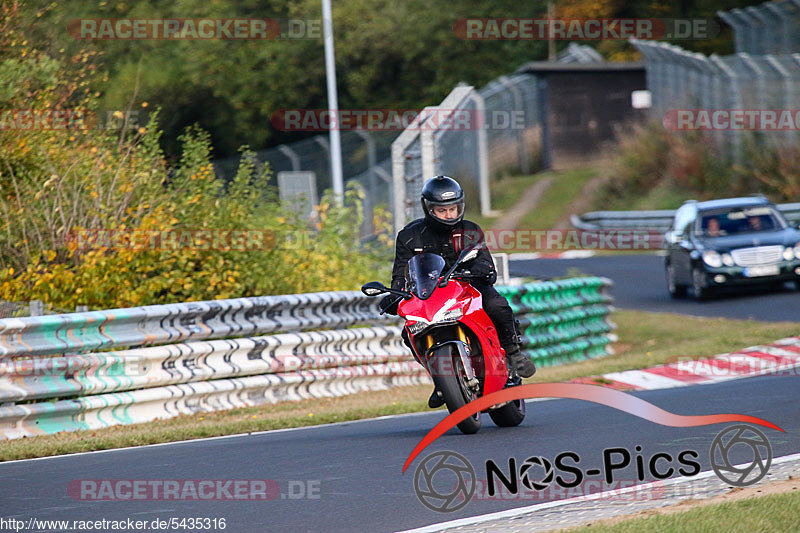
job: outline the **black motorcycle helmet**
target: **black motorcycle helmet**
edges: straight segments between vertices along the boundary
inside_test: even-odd
[[[426,181],[423,187],[421,195],[421,202],[426,222],[433,229],[440,232],[449,232],[455,226],[462,221],[464,213],[464,192],[456,180],[447,176],[439,175]],[[456,212],[454,218],[439,218],[434,212],[435,207],[449,207],[456,206]]]

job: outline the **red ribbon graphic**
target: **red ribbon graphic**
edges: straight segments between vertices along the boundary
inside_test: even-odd
[[[574,383],[543,383],[525,385],[504,389],[482,397],[471,402],[450,414],[433,428],[417,445],[407,459],[403,467],[403,473],[421,452],[439,437],[468,417],[495,404],[527,398],[560,398],[584,400],[608,406],[665,426],[678,427],[690,427],[729,422],[742,422],[756,424],[784,432],[782,428],[766,420],[748,415],[736,414],[699,415],[692,416],[678,415],[664,410],[646,401],[624,392],[600,386]]]

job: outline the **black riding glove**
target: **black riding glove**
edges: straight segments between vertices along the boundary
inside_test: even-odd
[[[481,281],[491,285],[496,281],[497,277],[496,271],[490,263],[474,261],[467,269],[462,270],[464,277],[472,278],[477,281]]]
[[[387,314],[398,315],[398,305],[402,297],[393,294],[389,294],[382,298],[379,304],[381,311]]]

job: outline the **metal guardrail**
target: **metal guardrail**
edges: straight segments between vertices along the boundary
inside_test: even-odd
[[[378,316],[378,300],[350,291],[185,303],[62,315],[0,320],[0,438],[13,438],[142,422],[189,414],[300,399],[336,396],[430,381],[402,342],[396,317]],[[608,279],[580,278],[497,289],[507,297],[522,323],[526,352],[541,366],[602,354],[610,339]],[[255,333],[279,333],[265,336],[246,337]],[[350,328],[384,322],[388,325]]]
[[[184,414],[193,414],[289,401],[345,395],[370,390],[382,390],[393,387],[413,385],[427,381],[427,376],[417,363],[404,362],[381,365],[353,367],[338,371],[295,372],[283,375],[271,374],[229,379],[225,379],[136,390],[131,392],[94,395],[71,400],[5,406],[0,408],[0,437],[11,439],[61,432],[103,428],[116,425],[138,423],[174,417]]]
[[[650,211],[606,211],[590,212],[579,216],[571,215],[571,222],[574,227],[581,230],[592,231],[614,229],[651,230],[665,232],[669,230],[674,218],[675,210],[654,210]],[[800,223],[800,203],[788,203],[786,204],[778,204],[777,207],[791,224]]]
[[[79,396],[123,391],[224,378],[339,368],[369,364],[383,364],[409,359],[400,337],[400,327],[392,326],[309,332],[224,340],[200,341],[120,351],[0,363],[0,374],[9,380],[0,389],[0,403]]]
[[[109,348],[152,345],[191,340],[220,338],[258,334],[391,322],[393,317],[378,316],[378,302],[356,291],[271,296],[159,305],[88,312],[0,320],[0,362],[5,358],[26,355],[64,354]]]

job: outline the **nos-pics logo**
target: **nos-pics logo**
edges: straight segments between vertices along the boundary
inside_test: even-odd
[[[710,453],[710,461],[715,474],[722,480],[734,486],[741,487],[752,485],[762,479],[767,473],[771,465],[773,455],[771,446],[765,434],[752,426],[742,424],[727,428],[719,433],[712,442]],[[743,448],[749,447],[754,458],[749,465],[742,467],[737,467],[730,462],[730,451],[736,447]]]
[[[450,451],[439,451],[429,455],[417,466],[414,476],[414,489],[420,502],[433,511],[446,513],[456,511],[466,506],[475,495],[478,479],[472,465],[463,455]],[[737,487],[749,486],[761,480],[767,473],[771,465],[773,454],[769,441],[764,433],[750,425],[741,424],[728,427],[716,435],[711,444],[709,455],[713,471],[724,482]],[[541,491],[549,487],[555,478],[560,483],[560,477],[555,475],[553,465],[544,457],[531,457],[522,464],[518,473],[510,472],[513,476],[518,476],[523,485],[530,490]],[[739,452],[749,449],[753,460],[743,465],[733,465],[732,450]],[[586,474],[600,474],[600,469],[589,469]],[[542,472],[541,479],[534,479],[533,471]],[[695,475],[699,472],[699,463],[696,468],[688,477]],[[487,473],[489,463],[495,464],[487,460]],[[664,456],[669,454],[655,454]]]
[[[414,478],[414,488],[420,502],[431,510],[439,512],[453,512],[466,506],[472,498],[475,492],[477,481],[474,469],[469,461],[463,456],[457,453],[449,451],[440,451],[428,455],[416,468]]]

